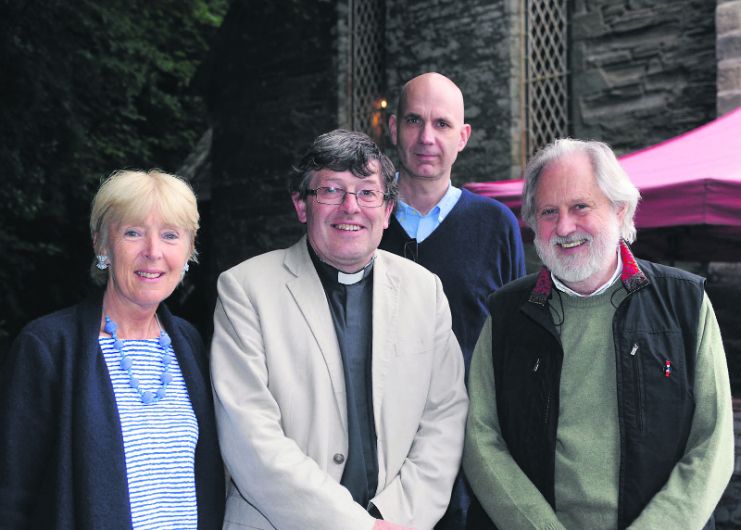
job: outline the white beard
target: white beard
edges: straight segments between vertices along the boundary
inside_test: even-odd
[[[602,231],[593,236],[584,232],[576,232],[566,237],[554,236],[547,242],[542,241],[537,234],[534,240],[537,253],[541,260],[555,276],[566,283],[575,283],[584,281],[593,275],[601,273],[613,260],[620,239],[618,222],[612,222]],[[582,240],[587,240],[584,244],[590,246],[586,257],[578,255],[566,256],[560,256],[558,252],[558,245],[571,243]]]

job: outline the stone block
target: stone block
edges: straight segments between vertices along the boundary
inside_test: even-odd
[[[633,59],[638,60],[654,59],[661,54],[662,50],[666,45],[666,43],[663,39],[662,41],[655,41],[642,45],[637,46],[632,49],[632,53]]]
[[[723,35],[732,32],[741,31],[741,0],[735,0],[723,4],[719,4],[716,10],[716,30],[718,35]]]
[[[655,8],[656,6],[656,0],[628,0],[627,4],[630,9]]]
[[[573,78],[574,83],[579,86],[579,94],[584,95],[597,93],[610,87],[610,83],[606,80],[604,72],[599,70],[590,70],[581,74],[575,74]]]
[[[631,10],[626,12],[621,16],[614,19],[611,24],[611,30],[618,32],[633,32],[639,30],[645,30],[649,28],[665,25],[665,21],[656,16],[656,10],[647,8],[643,9]]]
[[[741,57],[737,58],[739,59],[722,61],[718,64],[717,77],[717,88],[719,93],[728,91],[739,90],[741,89]]]
[[[737,91],[722,92],[717,94],[717,113],[719,117],[741,106],[741,90],[735,90]]]
[[[572,38],[576,39],[595,38],[603,36],[609,32],[603,21],[600,12],[585,12],[578,14],[572,14],[570,23]]]
[[[626,6],[618,2],[604,3],[603,1],[602,12],[608,24],[612,24],[614,18],[618,18],[623,16],[626,10]]]
[[[635,98],[640,98],[644,92],[642,85],[639,83],[633,83],[627,85],[610,89],[607,93],[610,97],[613,97],[618,99]]]
[[[605,67],[608,66],[623,65],[631,63],[633,58],[631,54],[630,50],[608,50],[601,53],[593,54],[587,58],[587,66]]]
[[[741,32],[736,32],[732,33],[717,36],[716,53],[718,61],[722,61],[730,59],[741,58]]]
[[[641,84],[645,78],[645,66],[641,64],[637,64],[626,62],[616,67],[605,70],[603,75],[609,87],[614,88],[624,87]]]

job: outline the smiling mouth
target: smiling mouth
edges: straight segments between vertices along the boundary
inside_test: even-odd
[[[160,277],[165,273],[156,273],[140,271],[136,271],[136,274],[141,277],[148,279],[155,279]]]
[[[345,231],[358,231],[362,228],[360,226],[352,224],[335,224],[334,227],[340,230]]]
[[[580,239],[578,240],[558,243],[558,245],[565,249],[570,249],[582,245],[587,242],[587,239]]]

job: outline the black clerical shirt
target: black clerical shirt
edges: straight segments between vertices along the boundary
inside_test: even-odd
[[[364,507],[368,507],[370,499],[375,495],[378,474],[377,441],[374,423],[372,387],[372,301],[373,287],[372,262],[356,275],[348,275],[321,261],[308,243],[310,255],[318,273],[327,297],[343,361],[347,403],[349,449],[341,482],[351,493],[354,500]]]

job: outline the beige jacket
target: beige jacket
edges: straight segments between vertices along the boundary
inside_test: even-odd
[[[375,521],[340,483],[348,447],[344,374],[342,360],[327,299],[303,238],[294,246],[250,259],[220,275],[211,356],[212,379],[221,452],[231,478],[224,528],[291,529],[370,529]],[[460,463],[468,402],[463,380],[464,369],[460,349],[451,328],[450,310],[438,278],[413,262],[379,250],[374,264],[372,386],[379,469],[377,494],[371,501],[387,520],[422,530],[431,529],[444,513]]]

